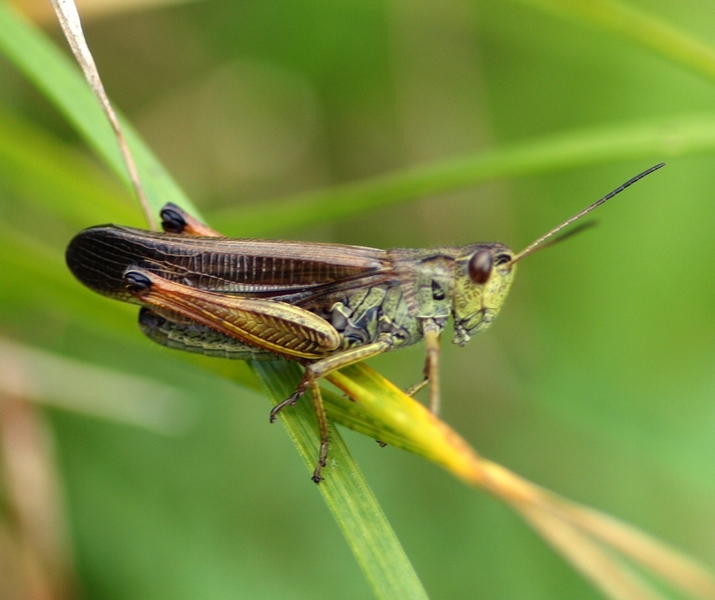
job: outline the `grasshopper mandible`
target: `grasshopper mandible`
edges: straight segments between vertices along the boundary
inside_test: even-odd
[[[438,375],[440,335],[450,316],[454,319],[454,342],[462,346],[492,323],[503,304],[515,274],[517,262],[545,245],[546,240],[645,176],[662,167],[662,163],[639,174],[515,254],[502,243],[476,243],[461,247],[383,250],[349,245],[225,238],[170,203],[161,212],[163,233],[105,224],[81,231],[70,243],[65,254],[68,266],[79,281],[98,293],[141,306],[138,325],[149,338],[165,346],[209,355],[249,360],[282,358],[300,362],[306,370],[294,394],[270,410],[271,423],[282,408],[295,403],[308,389],[311,393],[320,429],[319,459],[312,478],[318,484],[328,456],[328,427],[318,380],[335,370],[385,352],[425,340],[426,350],[425,379],[411,391],[430,383],[430,409],[437,413],[440,401]]]

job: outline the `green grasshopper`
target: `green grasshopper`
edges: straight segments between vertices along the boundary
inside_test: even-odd
[[[98,226],[81,231],[70,243],[65,254],[68,266],[79,281],[100,294],[140,305],[139,327],[149,338],[167,347],[214,356],[252,360],[284,358],[304,365],[305,373],[293,394],[270,411],[271,423],[282,409],[294,403],[310,389],[320,430],[319,459],[312,478],[318,484],[328,456],[328,426],[318,380],[333,371],[374,356],[424,340],[426,348],[425,380],[410,392],[430,383],[430,410],[438,413],[440,336],[450,316],[454,321],[454,342],[462,346],[494,321],[506,298],[520,259],[573,233],[543,243],[641,178],[662,167],[661,163],[641,173],[515,254],[501,243],[476,243],[461,247],[383,250],[349,245],[225,238],[170,203],[161,212],[163,233],[112,225]]]

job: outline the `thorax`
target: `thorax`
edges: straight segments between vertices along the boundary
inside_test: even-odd
[[[376,341],[382,335],[388,335],[392,338],[395,348],[416,343],[423,338],[422,328],[426,320],[433,320],[440,328],[444,327],[450,315],[453,290],[453,270],[454,260],[447,249],[445,253],[425,250],[396,249],[388,252],[393,268],[393,277],[389,282],[348,291],[342,297],[326,305],[324,317],[343,335],[345,348],[363,345]]]

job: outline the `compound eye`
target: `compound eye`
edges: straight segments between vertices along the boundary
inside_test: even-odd
[[[480,285],[484,285],[489,279],[492,271],[493,263],[492,253],[487,250],[480,250],[473,255],[469,262],[468,269],[469,276],[473,282]]]

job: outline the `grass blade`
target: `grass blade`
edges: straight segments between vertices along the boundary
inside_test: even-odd
[[[588,128],[536,139],[477,154],[365,179],[335,187],[267,201],[255,206],[228,209],[211,213],[211,221],[220,229],[233,235],[257,237],[308,224],[344,218],[370,210],[430,195],[441,194],[471,187],[496,179],[518,177],[616,161],[644,158],[659,160],[669,157],[715,151],[715,117],[707,114]]]
[[[112,130],[95,98],[77,67],[43,35],[35,29],[5,3],[0,3],[0,49],[57,108],[88,143],[122,179],[128,186],[130,180]],[[120,115],[119,119],[131,150],[139,167],[140,176],[151,208],[156,212],[169,200],[196,214],[196,210],[172,178],[130,125]]]
[[[367,366],[358,364],[329,375],[328,379],[351,397],[353,401],[334,395],[326,395],[328,412],[333,419],[340,423],[427,458],[438,464],[469,485],[487,491],[513,508],[556,550],[574,567],[611,598],[659,598],[656,592],[651,589],[623,559],[629,559],[654,576],[694,598],[715,598],[715,576],[695,561],[649,536],[606,515],[566,500],[516,475],[500,465],[483,458],[453,430],[404,393]]]
[[[377,597],[389,599],[398,598],[428,598],[402,547],[362,474],[350,455],[338,431],[333,425],[331,429],[331,443],[328,464],[324,471],[325,479],[318,487],[370,583]],[[309,401],[301,401],[288,411],[284,411],[279,415],[306,465],[311,474],[316,464],[319,439],[315,414]],[[283,400],[291,394],[300,379],[301,373],[296,363],[256,362],[252,366],[266,392],[275,404]]]
[[[622,3],[609,0],[520,0],[521,2],[558,16],[585,23],[600,29],[611,32],[642,47],[710,80],[715,80],[715,49],[700,41],[687,32],[682,31],[666,22]]]
[[[107,95],[96,65],[85,38],[77,9],[73,0],[51,0],[59,22],[72,51],[105,115],[111,126],[120,151],[133,188],[140,202],[143,211],[151,229],[157,229],[156,219],[149,207],[133,156],[128,146],[120,124]]]
[[[333,441],[333,462],[340,459],[340,472],[332,472],[331,482],[319,487],[377,597],[384,598],[406,597],[419,599],[428,597],[409,561],[367,484],[336,434]],[[76,69],[43,37],[11,12],[6,5],[0,4],[0,46],[66,115],[88,141],[115,169],[126,177],[116,143],[100,110]],[[130,146],[134,153],[152,207],[155,211],[169,201],[179,204],[196,213],[173,181],[135,134],[123,124]],[[309,415],[298,409],[282,418],[300,453],[305,457],[317,447],[317,437],[310,423]],[[287,394],[285,385],[294,386],[295,365],[283,363],[272,366],[266,365],[256,368],[266,389],[275,397],[284,398]]]

